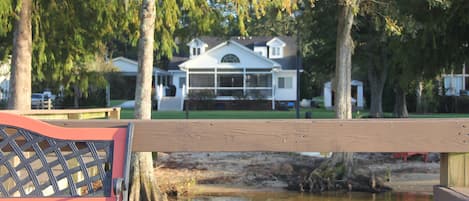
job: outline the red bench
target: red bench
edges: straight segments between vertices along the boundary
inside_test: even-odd
[[[394,153],[393,156],[395,158],[400,158],[404,161],[407,161],[408,157],[410,157],[416,155],[422,155],[425,163],[426,161],[427,163],[428,157],[428,152],[403,152],[399,153]]]
[[[8,113],[0,113],[0,173],[0,201],[10,201],[22,199],[47,201],[82,200],[100,201],[127,200],[127,191],[129,183],[130,154],[133,130],[133,125],[129,124],[127,128],[66,128],[54,126],[40,121]]]

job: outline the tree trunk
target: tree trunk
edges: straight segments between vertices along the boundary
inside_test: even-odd
[[[352,55],[354,47],[351,35],[351,30],[353,23],[355,14],[353,10],[358,8],[359,0],[338,0],[338,22],[337,33],[336,56],[336,74],[335,78],[336,82],[335,89],[335,100],[336,118],[341,119],[352,119],[351,91],[351,79]],[[332,165],[336,165],[338,160],[345,166],[345,177],[348,178],[352,176],[353,162],[353,153],[335,153],[332,157]]]
[[[394,89],[395,95],[395,99],[393,116],[397,118],[407,118],[408,116],[408,114],[406,102],[406,93],[401,86],[400,87],[397,83]]]
[[[416,108],[415,108],[417,113],[424,113],[425,111],[425,109],[423,105],[422,99],[422,95],[424,84],[422,80],[421,79],[418,83],[416,91]]]
[[[141,24],[140,25],[140,37],[138,47],[138,69],[135,98],[135,118],[147,120],[151,119],[151,85],[153,69],[153,51],[154,35],[156,11],[155,8],[155,0],[143,0],[140,15]],[[151,152],[138,152],[132,154],[133,165],[132,176],[131,191],[129,196],[131,201],[142,201],[164,200],[165,196],[161,194],[155,179],[152,154]]]
[[[384,68],[379,72],[378,68],[375,63],[369,67],[368,72],[368,78],[370,83],[371,101],[370,107],[370,111],[369,113],[372,118],[383,118],[382,99],[384,87],[386,81],[387,75],[388,70],[385,63],[383,61]]]
[[[375,79],[375,80],[368,79],[370,80],[370,84],[371,100],[370,109],[369,113],[370,117],[375,118],[382,118],[383,116],[382,101],[382,97],[384,85],[384,83]]]
[[[341,119],[352,119],[351,94],[351,73],[353,46],[353,42],[351,36],[351,30],[355,14],[353,12],[354,8],[358,8],[359,0],[338,0],[338,25],[336,51],[336,72],[333,84],[335,89],[335,102],[336,118]],[[324,162],[317,168],[310,173],[308,177],[299,182],[299,187],[303,192],[306,186],[309,187],[309,192],[318,191],[331,190],[335,188],[336,184],[336,180],[342,180],[347,181],[352,177],[353,171],[353,153],[334,153],[332,157]]]
[[[31,110],[31,72],[32,50],[32,33],[31,26],[32,4],[32,0],[22,0],[20,12],[18,14],[18,18],[15,23],[14,31],[13,50],[11,62],[10,94],[8,104],[9,109],[23,110]]]
[[[353,46],[353,42],[351,36],[351,29],[353,24],[354,16],[353,9],[358,6],[358,0],[339,0],[338,23],[337,35],[336,54],[336,69],[335,78],[336,82],[335,89],[335,100],[336,118],[341,119],[352,119],[351,90],[351,70]]]

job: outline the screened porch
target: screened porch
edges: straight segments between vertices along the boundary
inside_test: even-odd
[[[240,69],[236,68],[208,68],[204,69],[189,69],[186,73],[186,83],[189,93],[199,93],[203,92],[215,95],[220,100],[227,99],[225,100],[236,99],[271,99],[273,92],[273,74],[272,69],[248,69],[244,68]]]

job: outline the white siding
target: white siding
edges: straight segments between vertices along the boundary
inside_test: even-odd
[[[267,56],[268,52],[267,54],[267,47],[265,46],[257,46],[259,47],[254,47],[254,51],[253,49],[254,52],[263,56],[267,58],[268,54]]]
[[[186,72],[182,71],[174,71],[173,73],[172,71],[173,79],[173,85],[177,86],[176,87],[176,95],[177,97],[181,97],[182,95],[182,88],[180,88],[179,84],[179,79],[182,77],[186,77]]]
[[[138,64],[133,63],[122,60],[114,60],[113,63],[113,65],[117,67],[121,73],[137,73],[138,71]]]
[[[278,101],[295,101],[296,99],[296,90],[297,88],[296,83],[297,81],[296,76],[296,72],[294,71],[280,71],[276,73],[274,82],[276,87],[275,88],[275,100]],[[291,82],[292,87],[290,88],[279,88],[278,81],[280,77],[282,77],[287,78],[287,77],[291,78],[292,84]]]
[[[444,75],[444,88],[445,92],[444,92],[446,96],[459,96],[460,94],[460,90],[464,89],[463,88],[463,78],[461,74],[455,74],[453,75]]]
[[[187,68],[212,68],[216,67],[221,68],[244,68],[242,67],[251,68],[272,68],[273,63],[256,55],[250,50],[248,51],[234,44],[229,44],[221,47],[215,51],[209,51],[204,54],[190,60],[183,64]],[[228,54],[234,54],[240,59],[240,63],[221,63],[221,58]]]

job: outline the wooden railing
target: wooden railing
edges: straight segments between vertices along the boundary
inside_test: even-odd
[[[208,151],[219,152],[238,151],[236,152],[259,151],[286,152],[305,152],[310,151],[327,152],[441,152],[441,161],[440,182],[443,187],[435,188],[436,201],[445,200],[449,197],[469,191],[469,155],[460,153],[469,152],[469,119],[402,119],[388,120],[380,119],[378,120],[79,120],[46,120],[52,124],[67,127],[124,127],[131,121],[135,125],[133,145],[133,151],[144,152],[162,151],[167,152],[176,152],[180,151],[191,152]],[[119,119],[120,108],[106,108],[108,109],[74,110],[42,110],[22,112],[8,111],[40,119],[56,119],[60,116],[64,119],[79,119],[92,116],[96,113],[107,113],[103,116],[112,119]]]
[[[64,109],[42,110],[29,110],[25,111],[9,110],[0,110],[0,112],[6,112],[23,115],[31,118],[44,120],[47,119],[55,119],[68,120],[75,119],[73,120],[88,119],[96,119],[101,118],[117,120],[120,119],[120,112],[121,108],[117,107],[112,108],[105,108],[83,109]]]
[[[133,151],[146,152],[158,151],[169,152],[186,151],[184,152],[215,151],[227,152],[232,151],[240,151],[305,152],[309,151],[326,152],[441,152],[441,187],[435,187],[435,201],[458,200],[460,196],[468,198],[464,193],[469,194],[469,155],[460,153],[469,152],[469,119],[408,119],[380,120],[222,120],[124,120],[116,121],[112,120],[60,121],[48,121],[53,124],[68,127],[108,127],[125,126],[130,121],[134,122],[135,126],[133,145]]]

